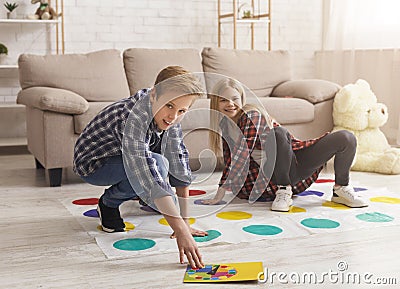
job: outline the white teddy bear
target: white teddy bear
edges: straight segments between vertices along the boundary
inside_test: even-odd
[[[389,145],[385,136],[379,128],[387,122],[388,118],[387,107],[381,103],[377,103],[377,99],[375,95],[372,91],[367,81],[360,79],[354,84],[349,84],[340,89],[337,93],[334,99],[333,109],[334,131],[345,129],[353,133],[357,139],[357,150],[355,160],[351,170],[373,172],[385,174],[400,174],[400,149],[393,148]]]

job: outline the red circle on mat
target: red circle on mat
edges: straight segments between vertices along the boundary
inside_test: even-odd
[[[96,205],[98,204],[98,200],[100,199],[97,198],[89,198],[85,199],[82,199],[74,200],[72,203],[76,205]]]
[[[331,179],[318,179],[314,182],[319,183],[326,183],[335,182],[335,180]]]
[[[206,194],[206,192],[202,190],[189,190],[189,196],[194,196]]]

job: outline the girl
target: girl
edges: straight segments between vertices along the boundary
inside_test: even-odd
[[[364,207],[368,205],[365,201],[355,194],[354,190],[349,184],[349,172],[356,150],[356,140],[353,134],[347,131],[340,131],[326,134],[316,139],[304,141],[296,139],[283,127],[268,116],[264,109],[251,105],[245,105],[245,92],[240,83],[233,79],[227,78],[218,82],[214,87],[211,97],[211,121],[215,127],[210,133],[210,140],[213,151],[218,155],[222,141],[224,168],[217,193],[214,199],[204,200],[203,204],[218,204],[224,196],[226,190],[231,190],[237,197],[256,201],[260,196],[266,200],[274,200],[270,210],[288,212],[292,203],[292,193],[297,194],[307,189],[317,178],[325,163],[334,156],[335,183],[333,189],[332,201],[351,207]],[[215,133],[220,130],[220,134]]]

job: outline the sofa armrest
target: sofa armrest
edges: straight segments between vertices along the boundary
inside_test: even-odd
[[[290,97],[301,98],[306,100],[314,104],[325,101],[334,97],[336,93],[340,88],[338,84],[329,81],[318,79],[305,79],[303,80],[292,80],[284,82],[276,86],[272,92],[270,97]]]
[[[67,90],[55,88],[45,87],[33,87],[24,89],[19,92],[17,98],[17,103],[22,104],[28,106],[37,108],[41,110],[51,111],[60,113],[71,114],[81,114],[87,111],[89,107],[88,102],[84,98],[77,94],[73,92]]]

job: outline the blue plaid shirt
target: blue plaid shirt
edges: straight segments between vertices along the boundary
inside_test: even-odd
[[[138,181],[146,194],[140,198],[150,201],[154,199],[168,195],[175,195],[170,185],[177,186],[189,186],[192,180],[189,164],[189,154],[183,142],[181,126],[178,122],[164,132],[159,132],[153,118],[152,107],[150,101],[150,89],[144,89],[139,91],[133,96],[123,99],[108,106],[99,113],[85,128],[75,144],[74,157],[74,170],[78,175],[87,176],[103,165],[107,157],[122,155],[128,180],[133,174]],[[169,162],[169,183],[162,178],[152,157],[152,152],[161,153]]]

